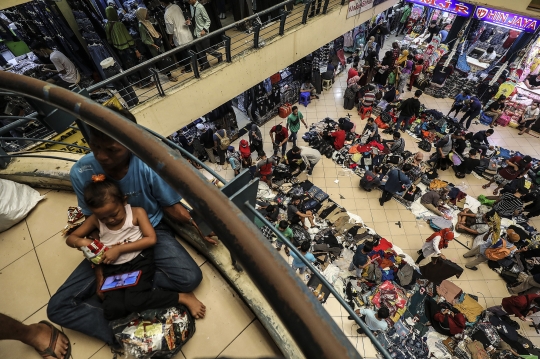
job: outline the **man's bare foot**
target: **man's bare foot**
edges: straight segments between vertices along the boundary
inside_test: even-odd
[[[67,358],[66,354],[68,353],[69,341],[65,334],[59,332],[56,342],[51,343],[51,339],[53,338],[54,331],[58,329],[41,322],[28,325],[29,331],[28,341],[27,344],[33,347],[45,358],[55,358],[51,355],[47,355],[47,349],[50,348],[51,352],[55,354],[57,358],[62,359]]]
[[[204,304],[197,299],[193,293],[179,293],[179,303],[185,305],[189,310],[195,319],[201,319],[205,317],[206,312],[206,308]]]

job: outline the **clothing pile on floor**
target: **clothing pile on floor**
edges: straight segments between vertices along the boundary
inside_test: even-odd
[[[509,348],[523,355],[538,355],[540,351],[526,338],[515,331],[516,323],[506,316],[500,318],[487,311],[478,301],[478,297],[471,293],[464,293],[460,287],[446,279],[461,275],[463,268],[447,259],[429,263],[419,268],[402,249],[376,234],[374,230],[365,226],[361,218],[336,203],[323,191],[307,180],[293,178],[280,186],[277,195],[264,183],[259,183],[258,202],[276,205],[280,212],[277,220],[286,220],[286,208],[293,195],[303,197],[301,210],[308,208],[315,214],[316,228],[305,229],[298,225],[291,225],[294,234],[293,243],[297,245],[310,240],[312,251],[317,260],[315,265],[325,277],[343,296],[353,309],[370,308],[376,309],[385,306],[390,309],[390,317],[386,319],[390,330],[376,333],[376,337],[394,358],[471,358],[515,358]],[[368,254],[372,261],[359,281],[349,267],[354,253],[358,246],[369,241],[375,241],[373,251]],[[324,302],[330,292],[318,285],[313,275],[306,285]],[[272,230],[262,225],[262,230],[270,241],[275,239]],[[490,352],[483,357],[477,353]],[[444,185],[437,182],[435,186]]]

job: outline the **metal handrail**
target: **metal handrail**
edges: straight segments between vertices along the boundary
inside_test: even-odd
[[[262,15],[266,14],[281,8],[290,3],[293,3],[294,0],[287,0],[271,7],[259,13],[257,13],[246,18],[221,28],[203,37],[200,37],[188,43],[181,45],[139,64],[112,77],[91,86],[87,88],[89,92],[102,88],[107,85],[120,79],[135,73],[161,61],[173,55],[193,47],[198,43],[219,35],[224,35],[227,30],[230,30],[244,23],[257,18]]]
[[[56,144],[68,146],[75,148],[84,149],[82,150],[90,151],[90,148],[73,144],[72,144],[65,142],[56,141],[52,140],[38,139],[34,138],[18,137],[0,137],[0,140],[21,140],[35,142],[51,143]]]
[[[117,113],[78,94],[33,78],[0,71],[0,87],[18,94],[46,102],[69,113],[105,133],[120,143],[149,166],[189,203],[197,214],[204,218],[228,249],[239,261],[278,315],[306,357],[311,358],[362,358],[348,339],[305,285],[272,247],[260,231],[219,189],[212,185],[177,152],[136,124],[126,119]]]

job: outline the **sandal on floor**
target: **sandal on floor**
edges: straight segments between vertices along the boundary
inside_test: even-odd
[[[60,358],[55,354],[54,350],[56,346],[57,341],[60,335],[64,335],[68,342],[68,347],[64,356],[64,358],[69,359],[71,355],[71,344],[69,339],[67,335],[57,329],[54,325],[47,321],[44,320],[39,322],[48,326],[51,328],[51,336],[49,346],[45,350],[41,351],[35,349],[38,353],[38,354],[44,358],[48,357],[55,358]]]
[[[487,185],[482,185],[483,190],[484,189],[486,189],[490,186],[486,184]]]
[[[497,195],[498,193],[498,189],[496,189],[493,191],[493,195]]]

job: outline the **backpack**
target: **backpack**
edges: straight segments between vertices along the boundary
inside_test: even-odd
[[[484,254],[486,258],[490,260],[497,261],[501,260],[509,256],[511,252],[515,247],[515,246],[510,247],[512,248],[507,248],[506,245],[506,240],[502,239],[502,243],[501,247],[495,248],[491,248],[491,247],[486,249]]]
[[[424,138],[422,141],[418,143],[418,148],[422,149],[423,151],[430,152],[432,147],[432,144],[426,140]]]
[[[225,129],[224,131],[224,135],[222,138],[219,134],[217,130],[215,133],[216,135],[220,140],[220,149],[223,150],[227,150],[228,146],[229,146],[231,141],[227,135],[227,133]]]

